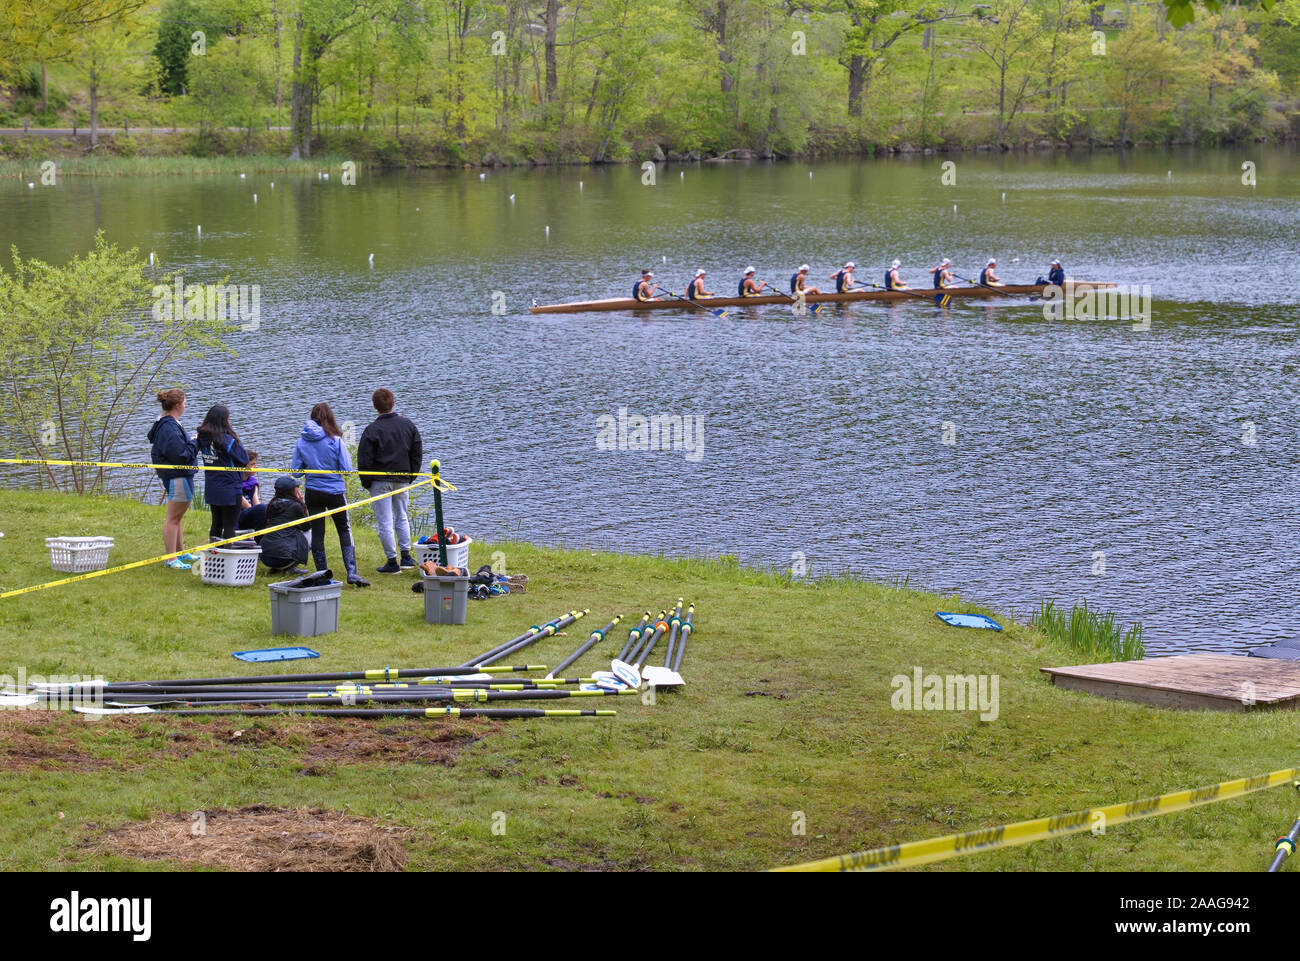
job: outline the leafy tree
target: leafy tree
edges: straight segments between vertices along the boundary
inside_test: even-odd
[[[108,460],[134,414],[164,385],[172,385],[184,360],[222,349],[230,326],[225,320],[185,319],[183,313],[152,310],[154,278],[148,277],[136,249],[122,250],[106,241],[101,230],[90,251],[59,268],[35,259],[22,259],[14,247],[12,272],[0,271],[0,312],[7,320],[0,328],[0,443],[26,457],[75,460]],[[54,488],[82,493],[103,490],[103,469],[67,468],[60,471],[47,467],[45,478]]]

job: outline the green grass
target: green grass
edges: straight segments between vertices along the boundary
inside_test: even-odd
[[[530,647],[529,660],[554,663],[618,610],[633,618],[683,596],[697,603],[696,630],[682,666],[689,686],[648,706],[633,697],[618,699],[616,719],[459,725],[486,734],[446,767],[395,756],[321,761],[308,753],[332,722],[273,719],[232,723],[129,718],[92,723],[68,716],[0,714],[0,869],[160,868],[87,849],[105,828],[154,815],[243,806],[326,807],[406,828],[411,869],[510,870],[575,866],[683,870],[758,869],[1210,784],[1297,764],[1300,717],[1296,712],[1225,714],[1161,710],[1053,689],[1038,668],[1079,661],[1066,647],[1004,617],[1003,633],[950,628],[933,616],[937,609],[993,613],[955,599],[844,578],[805,582],[728,563],[538,549],[521,543],[474,544],[471,567],[503,554],[507,570],[531,575],[528,593],[473,603],[465,627],[426,626],[410,577],[373,576],[374,587],[343,594],[341,631],[308,642],[324,653],[307,670],[451,664],[573,606],[592,609],[582,631]],[[97,674],[116,679],[261,671],[230,659],[231,651],[286,643],[270,636],[266,578],[249,590],[202,586],[196,577],[153,566],[0,601],[1,673]],[[1279,791],[1111,829],[1104,837],[1080,836],[958,858],[931,870],[1261,870],[1294,815],[1293,791]],[[112,534],[115,564],[160,552],[162,509],[121,500],[0,491],[0,590],[51,580],[43,537],[56,534]],[[1000,675],[1000,716],[986,724],[973,713],[894,711],[891,680],[915,667],[927,672]],[[447,523],[474,533],[472,494],[449,496]],[[382,561],[373,531],[358,531],[362,561],[369,570]],[[616,635],[577,664],[589,672],[619,646]],[[436,721],[375,724],[388,737]],[[49,757],[19,764],[19,750],[34,743]],[[204,518],[189,518],[188,543],[196,543]],[[506,815],[505,835],[492,833],[494,811]],[[791,834],[797,811],[807,820],[806,834]]]
[[[1142,625],[1136,622],[1125,632],[1116,625],[1114,613],[1099,613],[1088,608],[1087,601],[1074,605],[1069,614],[1055,607],[1052,601],[1044,600],[1031,618],[1030,624],[1092,662],[1123,661],[1141,659],[1145,653]]]
[[[338,177],[344,157],[326,154],[303,160],[289,160],[282,156],[264,155],[228,156],[207,156],[169,155],[165,156],[63,155],[53,149],[41,152],[38,148],[29,159],[0,159],[0,179],[13,178],[35,181],[40,177],[40,164],[47,158],[55,159],[59,176],[90,176],[101,177],[124,176],[186,176],[231,175],[243,172],[309,174],[323,169]]]

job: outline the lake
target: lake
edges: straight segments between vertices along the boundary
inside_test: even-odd
[[[89,246],[95,229],[199,283],[260,284],[260,324],[232,338],[236,355],[197,363],[184,374],[192,418],[216,400],[230,405],[236,429],[267,466],[286,463],[309,407],[323,399],[359,428],[371,419],[370,392],[388,385],[460,490],[448,499],[448,523],[470,534],[673,554],[734,554],[747,563],[898,579],[1026,616],[1040,600],[1079,601],[1144,624],[1149,652],[1240,651],[1295,634],[1296,504],[1300,292],[1292,272],[1300,247],[1300,153],[1251,144],[1222,150],[936,156],[831,163],[661,166],[650,186],[637,167],[359,173],[355,187],[314,177],[70,179],[52,187],[0,182],[0,238],[26,255],[60,262]],[[1025,297],[935,307],[922,301],[833,307],[803,318],[778,305],[715,317],[701,311],[530,316],[528,304],[627,295],[643,265],[679,292],[699,266],[713,289],[732,295],[745,264],[782,287],[799,262],[812,263],[815,284],[849,258],[873,284],[896,256],[913,286],[945,255],[969,278],[993,255],[1004,280],[1031,283],[1059,255],[1071,277],[1151,286],[1150,330],[1119,318],[1051,318]],[[679,415],[703,426],[695,451],[610,449],[597,436],[618,413]],[[145,459],[152,404],[121,455]],[[650,585],[635,605],[665,604]],[[1257,186],[1243,185],[1243,162],[1253,163]]]

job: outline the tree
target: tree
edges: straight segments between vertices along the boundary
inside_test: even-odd
[[[86,28],[74,41],[72,62],[74,72],[84,83],[89,98],[91,141],[92,148],[97,146],[101,108],[103,104],[125,111],[141,106],[145,91],[157,82],[158,62],[146,51],[139,48],[147,40],[136,19],[131,15],[108,23]]]
[[[164,385],[172,386],[182,361],[225,348],[223,339],[232,327],[225,319],[186,318],[184,313],[152,310],[154,282],[146,273],[136,248],[124,251],[106,242],[101,230],[91,251],[59,268],[35,259],[22,259],[14,247],[12,272],[0,272],[0,312],[7,320],[0,328],[0,443],[22,455],[43,459],[109,461],[134,414]],[[58,471],[46,466],[44,477],[54,488],[82,493],[103,491],[104,470],[81,467]]]

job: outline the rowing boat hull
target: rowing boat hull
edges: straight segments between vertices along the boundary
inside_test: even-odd
[[[610,299],[530,307],[530,314],[580,313],[602,311],[686,310],[691,308],[679,300],[640,301],[630,298]],[[808,294],[805,299],[808,304],[849,303],[863,301],[895,302],[900,301],[931,302],[939,292],[925,287],[907,291],[865,290],[842,293]],[[1046,285],[1006,285],[995,289],[973,286],[946,288],[941,292],[955,298],[991,298],[1012,295],[1041,295]],[[753,297],[717,297],[697,302],[701,307],[751,307],[769,305],[790,305],[793,299],[784,295],[765,295]],[[1104,282],[1067,281],[1076,291],[1091,288],[1111,288],[1116,284]]]

